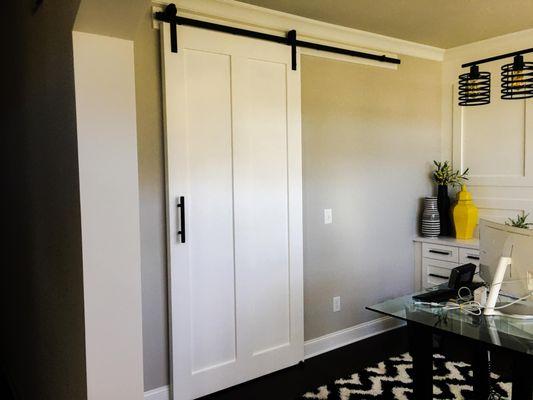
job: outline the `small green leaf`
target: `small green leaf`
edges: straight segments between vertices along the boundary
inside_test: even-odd
[[[525,214],[525,212],[522,212],[522,215],[518,214],[515,219],[510,218],[504,223],[508,226],[517,227],[515,228],[529,229],[530,226],[533,226],[533,223],[528,223],[527,220],[528,216],[529,218],[529,214]]]

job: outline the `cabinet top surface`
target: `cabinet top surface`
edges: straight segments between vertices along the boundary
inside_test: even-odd
[[[477,238],[466,240],[462,240],[451,237],[444,237],[430,238],[418,236],[413,239],[414,243],[415,242],[435,244],[465,248],[474,249],[479,249],[479,239]]]

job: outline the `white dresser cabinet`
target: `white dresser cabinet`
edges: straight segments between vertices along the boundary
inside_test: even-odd
[[[469,263],[475,264],[479,267],[479,243],[478,239],[466,240],[459,240],[452,238],[427,238],[419,237],[414,239],[415,259],[415,288],[417,291],[425,289],[432,286],[447,282],[449,278],[451,270],[457,266]]]

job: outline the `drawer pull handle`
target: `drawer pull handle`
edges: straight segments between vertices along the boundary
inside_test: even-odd
[[[469,255],[465,258],[473,260],[480,260],[480,257],[478,256],[473,255]]]
[[[431,253],[443,255],[449,255],[452,253],[449,251],[436,250],[430,249],[429,252]]]
[[[429,272],[428,276],[434,277],[446,280],[450,279],[449,278],[449,277],[441,275],[430,273]]]

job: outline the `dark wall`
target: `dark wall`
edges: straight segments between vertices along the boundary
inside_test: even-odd
[[[4,172],[3,200],[7,202],[3,227],[7,235],[0,279],[2,302],[0,327],[2,338],[0,346],[2,399],[11,397],[22,400],[75,400],[87,398],[86,390],[81,237],[72,43],[72,28],[80,0],[43,1],[39,9],[32,13],[36,0],[2,1],[2,34],[3,94],[4,100],[1,126]]]

